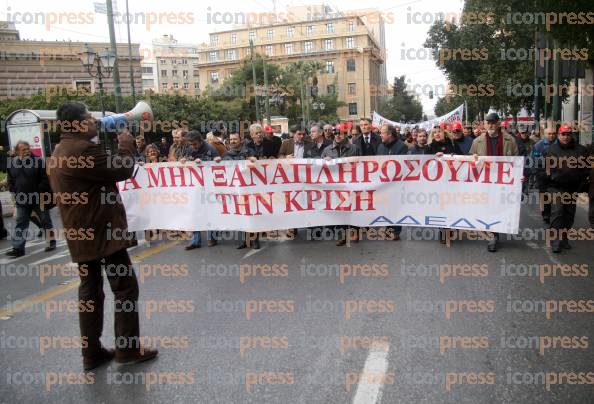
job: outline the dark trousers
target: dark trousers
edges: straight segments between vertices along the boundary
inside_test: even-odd
[[[588,213],[590,227],[594,228],[594,178],[590,178],[589,202],[589,215]],[[591,177],[594,177],[594,173],[591,173]]]
[[[553,198],[553,202],[551,208],[551,218],[550,227],[556,229],[571,229],[573,225],[575,217],[576,212],[577,200],[572,199],[572,203],[564,204],[561,202],[561,198]],[[548,191],[552,193],[556,193],[569,192],[554,188],[549,188]]]
[[[548,191],[548,187],[545,181],[545,179],[537,177],[537,184],[539,191],[539,201],[551,200],[551,198],[547,198],[545,195]],[[541,213],[544,218],[551,218],[551,203],[546,203],[546,202],[542,204],[542,208]]]
[[[99,259],[79,264],[79,273],[81,281],[79,288],[79,297],[82,307],[79,314],[81,337],[87,337],[88,347],[82,349],[83,356],[95,356],[101,348],[100,338],[102,334],[103,324],[104,298],[102,269],[105,272],[114,296],[114,330],[116,350],[127,351],[138,349],[139,345],[139,324],[138,303],[139,289],[135,273],[126,249],[122,249],[112,255]]]
[[[50,215],[49,210],[41,210],[39,205],[16,205],[17,210],[16,221],[12,243],[12,247],[16,250],[24,250],[25,248],[26,241],[30,238],[28,228],[32,213],[36,214],[40,221],[41,227],[45,230],[49,230],[53,229],[53,226]]]

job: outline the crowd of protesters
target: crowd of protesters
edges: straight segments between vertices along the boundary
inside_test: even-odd
[[[586,167],[553,167],[548,170],[543,161],[548,157],[588,156],[593,154],[575,140],[571,127],[563,125],[557,130],[551,128],[545,129],[542,139],[538,131],[529,132],[528,127],[520,124],[513,129],[495,113],[489,113],[484,122],[466,125],[458,121],[441,124],[429,130],[415,127],[402,131],[400,127],[387,124],[377,126],[368,119],[333,125],[312,124],[307,130],[297,126],[291,127],[287,135],[276,136],[272,127],[255,124],[251,125],[245,137],[236,132],[229,133],[224,123],[220,123],[204,136],[198,131],[174,130],[172,146],[154,145],[148,148],[141,137],[137,137],[137,157],[139,161],[201,161],[309,158],[318,159],[330,159],[358,156],[391,155],[435,155],[522,156],[526,159],[522,189],[523,198],[528,194],[530,185],[534,185],[541,194],[575,194],[580,191],[588,192],[585,187],[593,173]],[[540,197],[543,221],[553,229],[566,230],[572,228],[577,200],[567,204],[567,198]],[[358,235],[347,241],[348,234],[359,234],[351,226],[337,226],[333,229],[342,236],[337,238],[337,246],[343,246],[349,241],[358,241]],[[240,234],[241,243],[238,248],[260,248],[260,238],[258,234]],[[561,231],[565,236],[552,242],[552,251],[557,252],[570,247],[565,232]],[[185,248],[190,251],[201,247],[201,232],[193,232],[192,240]],[[494,252],[499,249],[499,234],[491,234],[487,246],[487,251]],[[207,236],[208,246],[216,246],[220,232],[208,231]],[[455,230],[440,230],[440,242],[445,243]],[[392,227],[394,240],[400,240],[401,226]],[[589,190],[590,206],[594,198],[591,185]],[[589,216],[591,226],[594,221],[591,206]],[[298,229],[290,229],[289,234],[293,236]]]
[[[534,185],[540,194],[574,194],[589,191],[590,201],[589,225],[594,223],[592,167],[559,167],[548,169],[544,163],[546,158],[575,157],[593,155],[592,146],[588,150],[576,141],[571,126],[563,125],[557,130],[550,128],[545,129],[542,138],[538,130],[529,131],[527,126],[520,125],[512,129],[507,121],[502,122],[496,113],[489,113],[484,121],[465,126],[461,121],[442,123],[429,130],[417,127],[404,129],[388,124],[377,126],[368,119],[336,124],[313,124],[307,128],[292,126],[288,134],[276,135],[271,125],[252,124],[245,135],[228,130],[224,122],[215,123],[212,130],[205,134],[195,130],[175,129],[172,133],[172,145],[163,137],[159,143],[147,143],[142,135],[136,137],[135,160],[140,163],[240,160],[309,158],[316,159],[330,159],[358,156],[391,155],[434,155],[523,156],[526,160],[522,190],[523,199],[528,193],[530,185]],[[552,228],[557,230],[570,229],[573,225],[577,201],[566,203],[568,198],[540,198],[543,221]],[[17,230],[23,231],[31,219],[48,233],[48,251],[56,247],[51,235],[52,224],[48,214],[33,206],[17,204]],[[28,173],[14,165],[9,171],[10,192],[33,192],[35,187],[48,188],[41,172]],[[335,226],[337,245],[342,246],[351,241],[358,241],[358,236],[347,239],[353,227]],[[240,233],[240,248],[260,248],[260,235]],[[15,235],[10,256],[16,257],[24,255],[25,238]],[[186,249],[192,250],[202,247],[201,231],[195,231]],[[570,247],[566,237],[552,242],[552,251],[557,252]],[[496,252],[499,246],[499,234],[492,234],[487,245],[488,252]],[[206,235],[209,248],[217,245],[221,232],[208,231]],[[22,142],[17,147],[15,159],[29,158],[26,143]],[[443,244],[454,230],[441,230],[440,240]],[[400,240],[401,227],[393,226],[393,240]],[[148,231],[147,238],[152,238],[154,231]],[[290,229],[289,234],[294,235],[298,229]],[[590,189],[586,188],[590,176]]]

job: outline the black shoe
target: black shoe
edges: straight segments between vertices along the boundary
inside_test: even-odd
[[[115,355],[115,349],[107,349],[102,347],[99,354],[97,356],[89,357],[83,357],[83,365],[85,372],[96,368],[102,365],[107,363],[113,359]]]
[[[115,354],[115,359],[117,363],[124,365],[131,365],[143,362],[155,358],[158,354],[158,350],[150,348],[142,348],[137,351],[127,352],[117,351]]]
[[[551,248],[553,253],[560,253],[561,251],[561,242],[558,240],[556,240],[551,243]]]
[[[5,229],[4,231],[0,232],[0,240],[3,240],[7,238],[8,237],[8,233]]]
[[[13,248],[13,249],[7,252],[6,255],[12,258],[16,258],[24,256],[25,254],[24,250],[18,250]]]
[[[546,224],[550,224],[550,217],[548,216],[543,216],[543,220]]]
[[[260,244],[259,239],[257,239],[253,241],[253,246],[252,248],[257,250],[261,248]]]
[[[243,249],[247,248],[247,244],[244,242],[237,247],[238,251],[239,249]]]
[[[487,250],[490,252],[496,252],[498,248],[497,241],[495,240],[490,240],[487,246]]]
[[[49,252],[55,250],[57,246],[56,247],[56,242],[55,240],[51,240],[49,246],[44,249],[45,252]]]
[[[185,247],[185,250],[188,251],[199,248],[201,248],[201,245],[197,245],[191,244],[193,245],[189,245]]]

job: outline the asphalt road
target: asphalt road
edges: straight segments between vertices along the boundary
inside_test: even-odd
[[[593,241],[574,241],[572,251],[553,256],[540,239],[504,240],[498,253],[487,253],[485,241],[454,241],[449,248],[434,240],[417,240],[435,233],[405,228],[402,241],[362,241],[349,247],[336,247],[334,241],[308,241],[303,230],[295,240],[263,241],[261,250],[236,250],[237,241],[224,241],[215,247],[184,251],[182,242],[161,241],[129,250],[139,270],[141,334],[152,339],[160,350],[159,359],[132,367],[120,367],[113,363],[84,376],[77,338],[79,334],[77,313],[66,304],[77,300],[76,279],[64,243],[55,252],[44,253],[41,239],[28,244],[26,256],[16,260],[0,259],[0,403],[191,403],[591,403],[594,399],[593,347],[594,325],[591,312],[580,312],[579,300],[593,300]],[[526,237],[542,226],[536,205],[523,208],[521,226]],[[103,344],[113,346],[112,295],[107,286]],[[579,207],[575,226],[587,227],[586,209]],[[10,247],[8,241],[0,242],[2,254]]]

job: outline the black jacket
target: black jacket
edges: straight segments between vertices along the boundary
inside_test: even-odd
[[[244,143],[241,148],[237,150],[235,149],[229,149],[222,158],[225,160],[245,160],[249,157],[254,157],[256,154],[254,150]]]
[[[559,189],[569,192],[579,192],[585,184],[587,178],[589,174],[588,155],[587,149],[583,146],[574,141],[567,145],[563,145],[558,142],[551,145],[543,154],[544,158],[554,158],[557,164],[550,164],[550,173],[547,177],[548,183],[548,187]]]
[[[332,141],[324,138],[322,143],[319,148],[317,142],[312,142],[306,143],[304,154],[304,158],[315,158],[317,159],[322,158],[322,154],[325,148],[332,144]]]
[[[429,146],[427,145],[424,146],[426,147],[421,147],[417,144],[412,147],[408,149],[408,155],[420,155],[431,154],[429,151]]]
[[[390,143],[386,144],[382,142],[379,146],[378,144],[376,155],[406,155],[408,151],[407,146],[400,139],[396,139]]]
[[[274,135],[269,139],[264,136],[263,143],[263,154],[264,158],[278,158],[280,148],[282,144],[282,139]]]
[[[11,193],[15,194],[17,205],[35,205],[39,204],[39,193],[51,192],[49,181],[46,173],[44,160],[33,156],[24,159],[16,158],[11,159],[7,171],[7,180],[9,189]]]
[[[365,143],[364,135],[362,134],[353,139],[353,144],[355,144],[360,152],[360,156],[369,156],[376,155],[377,153],[378,146],[382,143],[381,138],[379,135],[370,132],[369,134],[370,140],[369,144]]]
[[[203,141],[199,149],[195,151],[191,146],[187,151],[187,158],[197,159],[198,158],[203,161],[210,161],[219,156],[218,151],[212,146],[205,141]]]
[[[429,145],[427,154],[436,154],[440,152],[447,154],[455,154],[460,155],[462,153],[459,147],[456,143],[449,139],[445,139],[444,141],[440,142],[434,141]]]
[[[252,149],[254,153],[254,156],[258,158],[259,159],[263,159],[265,155],[264,152],[264,145],[265,144],[261,143],[257,146],[253,140],[249,140],[247,143],[247,147],[248,149]]]

